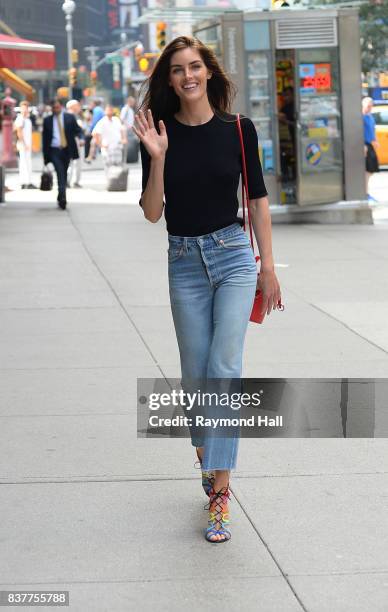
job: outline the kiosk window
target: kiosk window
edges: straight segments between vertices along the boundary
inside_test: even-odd
[[[248,87],[249,107],[249,115],[257,130],[260,149],[259,150],[263,172],[267,174],[275,172],[275,159],[273,141],[273,116],[272,75],[271,60],[269,51],[247,51],[246,58]]]
[[[301,172],[307,174],[325,171],[341,170],[342,166],[341,124],[340,117],[340,98],[338,72],[338,58],[336,49],[298,50],[299,111],[300,123]]]

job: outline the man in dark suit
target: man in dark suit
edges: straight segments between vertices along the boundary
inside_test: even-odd
[[[66,196],[67,174],[68,167],[71,159],[78,159],[79,155],[75,137],[81,135],[82,131],[73,115],[64,111],[61,101],[56,99],[51,102],[52,114],[45,118],[43,124],[43,153],[45,166],[50,162],[54,165],[58,181],[58,205],[61,209],[65,210],[67,203]]]

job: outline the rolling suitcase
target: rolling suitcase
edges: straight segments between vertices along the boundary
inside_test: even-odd
[[[107,180],[107,191],[127,191],[128,173],[129,169],[125,164],[125,149],[118,148],[109,153],[107,160],[107,168],[106,172]]]
[[[107,172],[107,191],[127,191],[128,173],[128,168],[124,166],[113,165],[108,167]]]

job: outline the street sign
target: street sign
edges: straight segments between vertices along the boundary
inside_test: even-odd
[[[109,63],[115,64],[116,63],[121,63],[123,58],[121,54],[114,54],[110,55],[107,55],[106,58],[106,62]]]

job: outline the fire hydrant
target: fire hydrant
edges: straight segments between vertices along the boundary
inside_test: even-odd
[[[15,113],[14,109],[17,101],[11,97],[11,90],[8,86],[5,91],[5,97],[0,102],[1,125],[2,131],[2,150],[0,164],[9,168],[15,168],[18,164],[16,155],[13,144],[13,122],[15,118]]]

